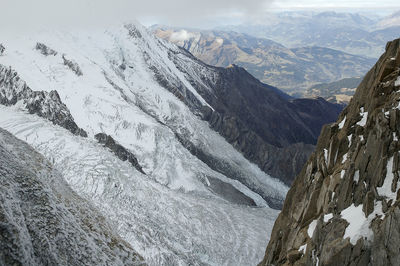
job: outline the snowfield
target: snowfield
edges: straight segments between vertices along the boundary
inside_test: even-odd
[[[230,203],[210,193],[201,193],[197,192],[187,193],[170,189],[166,186],[158,183],[134,169],[128,162],[123,162],[98,143],[73,135],[67,131],[43,119],[9,107],[0,107],[0,125],[21,139],[26,141],[50,160],[61,173],[74,191],[94,204],[104,216],[108,218],[115,227],[118,234],[130,244],[151,265],[199,265],[203,264],[216,265],[256,265],[262,258],[274,222],[279,212],[266,207],[252,207]]]
[[[11,37],[1,40],[6,49],[0,60],[0,64],[16,71],[21,79],[34,91],[47,91],[56,90],[69,110],[77,125],[88,133],[88,138],[77,136],[43,118],[28,113],[21,104],[7,107],[0,105],[0,126],[31,145],[53,163],[74,191],[94,204],[115,227],[118,234],[152,265],[255,265],[262,259],[268,239],[278,212],[270,208],[259,192],[277,201],[283,201],[288,189],[283,183],[269,176],[247,160],[217,133],[212,130],[193,110],[156,80],[157,75],[172,86],[179,87],[181,93],[194,95],[194,102],[200,106],[209,106],[193,87],[187,77],[202,83],[200,76],[214,74],[180,52],[179,48],[154,37],[137,23],[103,30],[66,32],[46,31],[22,37]],[[96,142],[94,135],[98,133],[107,133],[136,156],[146,175],[140,173],[128,163],[120,160],[106,148]],[[226,168],[243,182],[216,171],[190,152],[181,142],[189,142]],[[38,41],[54,51],[49,55],[45,55],[35,47]],[[63,57],[71,61],[67,66]],[[180,71],[184,66],[186,74]],[[76,69],[83,74],[77,75]]]

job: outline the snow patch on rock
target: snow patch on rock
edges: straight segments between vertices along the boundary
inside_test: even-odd
[[[346,121],[346,115],[343,120],[339,123],[339,129],[342,129]]]
[[[383,184],[381,187],[377,187],[377,191],[380,196],[384,196],[388,198],[389,199],[396,200],[397,196],[397,189],[398,191],[400,185],[400,181],[397,182],[396,187],[396,191],[392,192],[392,186],[394,177],[393,170],[393,158],[395,157],[390,157],[387,163],[386,172],[386,176]]]
[[[310,223],[308,228],[307,233],[310,238],[312,238],[314,232],[318,221],[318,219],[314,220]]]
[[[367,121],[368,116],[368,112],[364,112],[364,107],[362,107],[360,108],[361,112],[360,110],[361,119],[360,121],[356,123],[358,125],[364,127]]]

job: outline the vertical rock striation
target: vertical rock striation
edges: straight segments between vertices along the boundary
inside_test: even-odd
[[[275,223],[262,265],[400,265],[400,205],[399,158],[400,144],[398,140],[400,136],[400,112],[399,108],[400,92],[400,38],[387,44],[385,52],[376,64],[368,73],[358,88],[354,97],[347,108],[340,115],[337,123],[324,127],[319,138],[316,151],[311,156],[289,191],[282,211]]]

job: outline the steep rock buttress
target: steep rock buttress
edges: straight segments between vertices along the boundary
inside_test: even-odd
[[[400,76],[400,38],[387,44],[386,50],[374,67],[368,72],[349,105],[339,116],[337,123],[325,126],[322,130],[316,149],[293,184],[286,198],[283,209],[275,224],[262,265],[400,265],[400,209],[399,158],[400,144],[398,140],[400,136]]]

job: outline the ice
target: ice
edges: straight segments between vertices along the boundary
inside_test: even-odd
[[[303,253],[304,254],[306,250],[307,246],[307,244],[303,244],[305,245],[300,246],[298,250],[298,251]]]
[[[339,129],[342,129],[346,121],[346,115],[343,120],[339,123]]]
[[[341,170],[340,177],[342,180],[344,176],[346,171],[345,170]]]
[[[262,259],[274,221],[278,215],[278,211],[265,207],[251,207],[229,203],[207,190],[192,192],[171,189],[164,185],[154,181],[155,177],[143,175],[129,164],[120,160],[101,145],[92,140],[72,135],[68,131],[34,115],[18,110],[14,107],[0,107],[0,126],[8,130],[22,140],[26,141],[54,163],[55,167],[61,172],[72,189],[84,198],[92,202],[101,213],[109,219],[118,234],[143,256],[150,265],[171,264],[189,264],[194,261],[216,265],[231,265],[256,264]],[[217,175],[198,162],[196,167],[211,174]],[[185,155],[190,158],[190,154]]]
[[[328,150],[326,149],[324,149],[324,154],[325,162],[328,163]]]
[[[350,136],[347,136],[349,144],[348,147],[350,147],[351,146],[352,134],[348,135]]]
[[[347,158],[347,154],[348,156],[347,152],[345,155],[344,153],[342,160],[342,164],[346,162]]]
[[[354,175],[353,179],[357,184],[359,181],[359,170],[356,170]]]
[[[354,204],[343,210],[341,213],[342,218],[346,220],[349,224],[346,228],[343,239],[349,238],[352,245],[355,245],[358,239],[363,238],[370,240],[373,235],[372,229],[370,227],[372,221],[376,216],[381,217],[383,214],[382,209],[382,205],[381,201],[376,201],[374,205],[374,211],[366,218],[362,209],[364,205],[361,204],[356,207]]]
[[[327,214],[325,214],[323,219],[326,224],[330,219],[334,218],[333,217],[333,214],[331,213]]]
[[[364,112],[364,107],[361,107],[360,110],[361,110],[360,114],[362,118],[361,119],[360,121],[355,124],[362,126],[363,127],[364,127],[367,121],[368,116],[368,112]]]
[[[394,157],[390,157],[387,163],[386,172],[386,176],[383,184],[381,187],[377,187],[377,191],[380,196],[384,196],[388,198],[389,199],[396,200],[397,196],[397,190],[394,193],[392,190],[392,185],[394,177],[393,170],[393,161]],[[399,188],[400,184],[399,180],[396,185],[396,189],[400,189]]]
[[[373,233],[369,228],[369,223],[362,210],[362,204],[356,207],[352,203],[352,205],[341,212],[342,218],[348,221],[349,223],[348,227],[347,227],[343,238],[345,239],[349,237],[352,244],[355,245],[358,239],[362,237],[368,237]]]
[[[278,211],[269,208],[261,193],[282,202],[289,188],[281,182],[266,174],[249,161],[177,97],[157,82],[154,68],[175,87],[183,87],[183,93],[191,93],[201,106],[209,106],[202,96],[197,92],[181,68],[207,90],[213,89],[202,82],[202,77],[208,77],[212,81],[215,73],[182,53],[179,48],[155,38],[139,25],[133,24],[98,30],[66,32],[62,31],[44,31],[6,40],[7,54],[0,58],[0,64],[14,69],[32,90],[43,91],[58,90],[61,100],[65,103],[78,126],[88,132],[88,139],[74,136],[64,129],[34,115],[29,114],[19,105],[11,107],[0,107],[0,125],[31,145],[51,161],[62,173],[73,190],[93,203],[112,223],[122,238],[132,245],[151,265],[170,264],[174,265],[199,263],[215,265],[233,265],[256,264],[261,260]],[[120,144],[135,154],[147,175],[142,175],[128,163],[120,160],[94,140],[93,136],[101,132],[110,135]],[[241,177],[241,182],[215,171],[188,151],[177,138],[177,133],[185,138]],[[258,207],[253,207],[228,201],[210,188],[212,178],[229,185],[253,201]],[[63,54],[78,65],[83,74],[79,76],[65,66],[62,58]],[[45,56],[35,49],[37,41],[58,52],[56,56]]]
[[[242,178],[241,182],[219,174],[217,178],[230,184],[251,198],[260,206],[267,204],[260,196],[243,186],[243,182],[282,202],[288,189],[281,181],[267,175],[247,160],[221,136],[210,128],[207,122],[203,121],[173,94],[157,83],[149,67],[154,66],[170,81],[186,88],[204,105],[208,105],[197,92],[169,56],[180,51],[177,47],[158,40],[139,25],[133,24],[131,28],[140,32],[141,38],[134,38],[128,34],[127,28],[123,26],[102,30],[63,32],[56,31],[36,33],[28,36],[7,40],[7,45],[10,49],[6,56],[1,57],[0,64],[12,66],[26,83],[34,90],[57,90],[62,100],[67,106],[79,127],[83,128],[91,137],[96,134],[102,132],[112,136],[116,141],[134,153],[146,172],[160,183],[174,189],[182,189],[186,191],[200,191],[209,190],[205,186],[207,173],[197,167],[198,162],[192,163],[194,158],[176,138],[177,133],[182,134],[189,141],[236,171]],[[179,63],[187,69],[198,82],[202,82],[199,74],[212,75],[209,71],[190,58],[177,55]],[[61,53],[77,63],[82,70],[83,76],[78,76],[64,65]],[[57,51],[59,55],[48,57],[44,56],[34,48],[38,41]],[[122,73],[119,67],[123,61],[127,68]],[[184,162],[179,158],[193,158]]]
[[[400,76],[398,77],[397,78],[395,82],[395,87],[396,87],[400,86]]]
[[[309,237],[312,238],[314,232],[318,221],[317,219],[315,220],[313,220],[309,225],[307,232]]]

